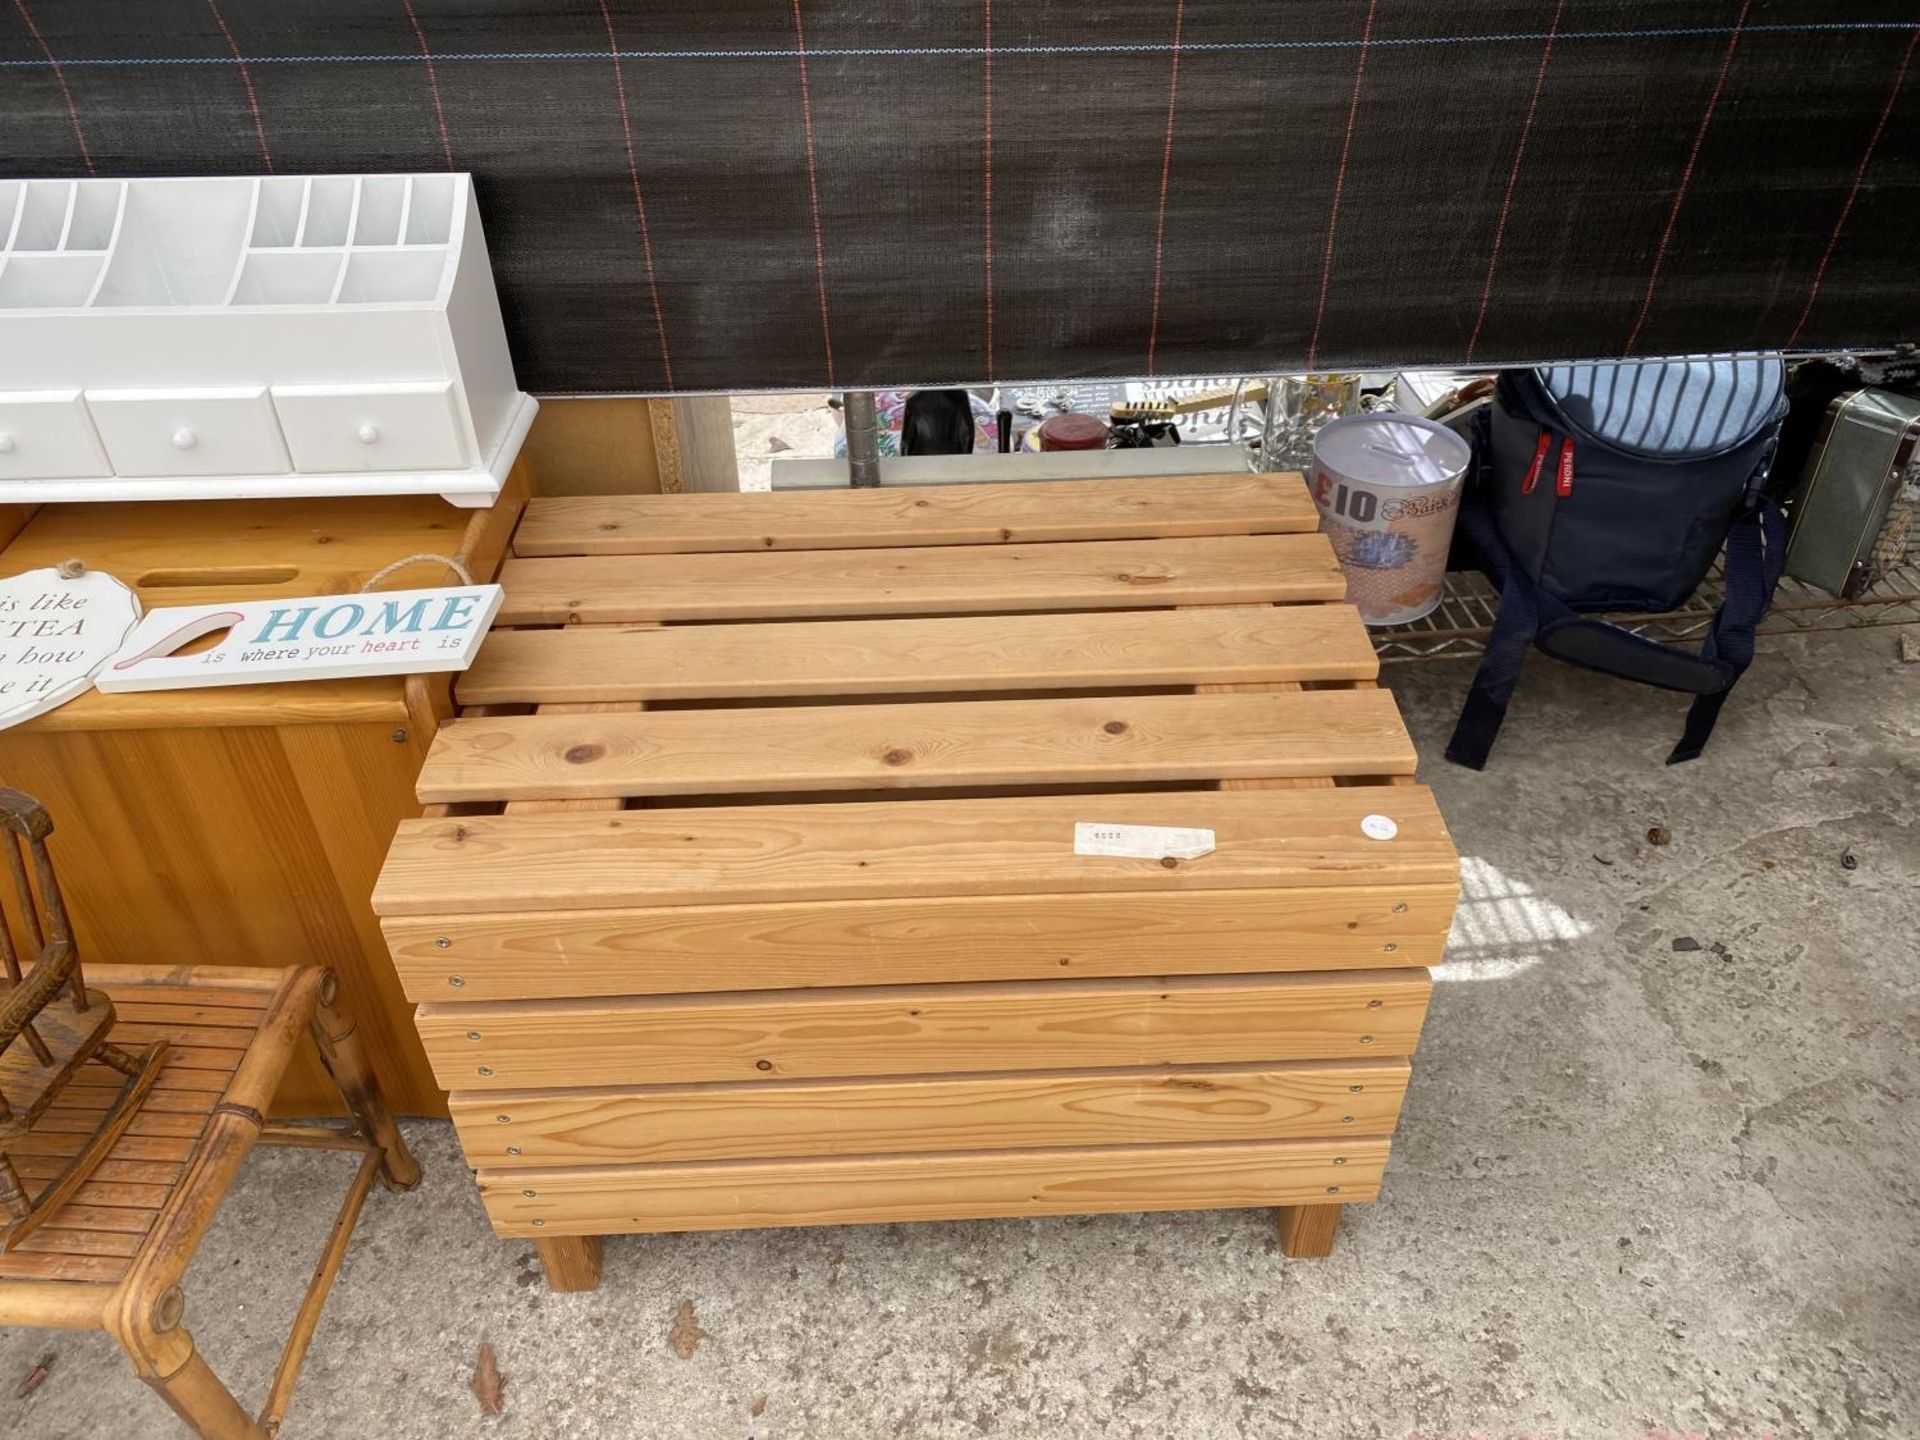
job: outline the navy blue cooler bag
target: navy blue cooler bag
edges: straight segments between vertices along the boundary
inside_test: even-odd
[[[1550,367],[1502,374],[1491,406],[1475,420],[1473,461],[1459,523],[1476,561],[1502,595],[1487,650],[1447,751],[1447,759],[1478,770],[1485,765],[1531,644],[1554,657],[1616,676],[1697,696],[1668,764],[1696,758],[1707,742],[1726,696],[1754,656],[1754,630],[1771,600],[1785,554],[1785,519],[1763,491],[1787,406],[1782,364],[1773,357]],[[1666,613],[1686,603],[1725,546],[1725,599],[1698,654],[1661,644],[1594,617],[1599,612]]]

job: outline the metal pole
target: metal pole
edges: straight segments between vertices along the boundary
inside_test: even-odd
[[[874,392],[848,391],[843,396],[846,431],[846,451],[849,464],[850,484],[856,488],[877,488],[880,484],[879,460],[875,398]]]

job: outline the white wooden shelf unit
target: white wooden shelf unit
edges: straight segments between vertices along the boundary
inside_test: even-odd
[[[537,407],[516,385],[470,177],[462,174],[0,181],[0,503],[437,492],[456,505],[486,505],[504,482]]]

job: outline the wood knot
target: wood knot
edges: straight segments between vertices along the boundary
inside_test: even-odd
[[[1013,531],[1008,528],[1003,528],[999,531],[1000,539],[1004,542],[1010,542],[1013,538]]]
[[[901,766],[910,762],[912,758],[912,752],[905,749],[895,748],[885,752],[882,758],[888,766]]]
[[[460,825],[456,825],[452,831],[451,838],[456,844],[463,841],[470,835],[467,827]]]
[[[773,1064],[770,1060],[760,1059],[755,1062],[757,1069],[761,1071],[770,1071],[774,1068]]]
[[[925,499],[917,499],[914,503],[915,508],[926,508],[930,502]]]
[[[616,532],[621,528],[619,522],[611,521],[600,522],[599,529],[604,532]]]
[[[1103,729],[1107,734],[1118,735],[1126,733],[1129,728],[1127,722],[1116,720],[1105,722]]]
[[[563,759],[568,763],[577,765],[588,763],[601,757],[604,753],[604,746],[592,743],[584,743],[571,746],[564,753]]]
[[[765,536],[761,538],[763,546],[767,548],[773,548],[776,544],[776,537],[770,536]]]
[[[1174,869],[1178,867],[1180,862],[1177,857],[1169,855],[1161,858],[1159,862],[1162,868],[1170,869]]]

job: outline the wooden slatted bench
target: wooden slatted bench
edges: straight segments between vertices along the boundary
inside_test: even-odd
[[[1244,475],[794,494],[545,499],[530,504],[503,575],[507,601],[418,780],[429,816],[400,827],[374,901],[496,1231],[535,1240],[555,1286],[591,1287],[604,1233],[1233,1206],[1278,1206],[1287,1253],[1326,1253],[1342,1203],[1374,1199],[1457,891],[1457,859],[1406,734],[1298,476]],[[1075,823],[1211,828],[1216,848],[1197,859],[1075,854]]]

